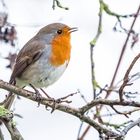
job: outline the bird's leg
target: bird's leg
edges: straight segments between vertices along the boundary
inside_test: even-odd
[[[39,106],[42,99],[42,95],[40,94],[39,90],[37,90],[32,84],[28,84],[34,89],[36,95],[36,99],[38,102],[38,106]]]
[[[58,100],[56,100],[48,95],[42,88],[39,89],[47,96],[47,100],[53,102],[53,106],[51,112],[52,114],[53,112],[56,108],[56,103],[61,103],[56,101]],[[47,105],[46,108],[47,110]]]
[[[67,98],[74,95],[78,93],[79,92],[76,92],[69,94],[66,96],[56,99],[55,99],[51,97],[41,88],[40,89],[47,97],[49,102],[50,101],[54,101],[54,99],[56,103],[63,103],[61,102],[71,103],[71,101],[66,100]]]
[[[51,97],[41,88],[39,89],[46,95],[48,99],[46,100],[51,101],[53,102],[53,106],[51,112],[52,113],[56,108],[56,104],[63,103],[63,102],[67,103],[71,103],[73,101],[66,100],[67,98],[74,95],[78,93],[79,92],[72,93],[66,96],[56,99],[55,99]],[[47,108],[47,107],[46,106],[46,108]]]
[[[39,89],[47,96],[47,100],[50,101],[52,101],[56,103],[60,103],[60,100],[55,99],[51,97],[41,88]]]
[[[51,100],[51,99],[54,100],[54,98],[50,97],[41,87],[40,89],[47,97],[47,98]]]

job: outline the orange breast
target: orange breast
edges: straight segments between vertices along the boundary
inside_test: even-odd
[[[71,48],[70,39],[70,35],[66,34],[68,35],[62,35],[64,34],[57,36],[53,39],[52,44],[52,51],[50,59],[51,64],[55,66],[57,66],[61,65],[65,63],[65,61],[69,61],[70,57]]]

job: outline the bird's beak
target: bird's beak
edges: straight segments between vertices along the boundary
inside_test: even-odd
[[[79,30],[78,29],[77,27],[74,27],[69,29],[69,33],[71,33]]]

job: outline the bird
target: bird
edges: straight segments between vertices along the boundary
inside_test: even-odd
[[[23,88],[29,85],[33,87],[34,89],[39,88],[45,88],[51,85],[59,79],[66,69],[69,63],[71,55],[71,33],[77,31],[77,28],[75,27],[72,28],[65,24],[61,23],[52,23],[40,29],[38,33],[26,43],[23,47],[19,52],[17,56],[13,70],[10,79],[9,83],[18,87]],[[9,93],[9,96],[6,98],[12,103],[13,99],[14,101],[15,96],[13,93]],[[11,106],[9,105],[6,107],[8,108]]]

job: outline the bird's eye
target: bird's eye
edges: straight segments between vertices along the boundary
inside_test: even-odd
[[[57,30],[57,34],[61,34],[62,32],[62,30]]]

